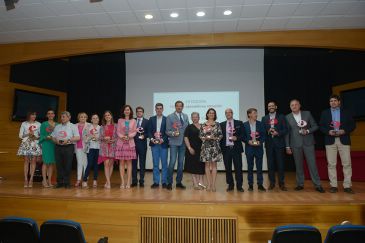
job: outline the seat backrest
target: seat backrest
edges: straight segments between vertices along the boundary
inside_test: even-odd
[[[28,218],[14,217],[8,217],[0,220],[0,242],[3,243],[28,242],[26,243],[39,243],[39,231],[37,223],[32,219]]]
[[[280,226],[278,227],[274,230],[271,242],[274,243],[321,243],[322,241],[321,235],[318,229],[312,226],[302,225],[288,225],[284,226]]]
[[[45,222],[41,225],[40,242],[43,243],[63,243],[67,242],[68,243],[86,243],[82,229],[80,224],[76,222],[69,220],[50,220]]]
[[[332,227],[328,230],[328,232],[325,241],[325,243],[364,243],[365,241],[365,226],[357,225],[337,225]]]

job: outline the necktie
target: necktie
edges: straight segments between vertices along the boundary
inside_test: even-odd
[[[232,121],[229,121],[229,123],[230,133],[232,130]]]
[[[138,119],[137,126],[138,129],[141,125],[141,119]]]
[[[179,115],[180,117],[180,121],[182,127],[184,125],[184,121],[183,121],[181,113]]]

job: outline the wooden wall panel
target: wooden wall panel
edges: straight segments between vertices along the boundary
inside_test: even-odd
[[[351,135],[352,144],[351,149],[355,151],[365,151],[365,121],[357,121],[356,124],[356,128],[354,132]],[[341,85],[335,86],[332,88],[333,93],[338,95],[343,91],[359,88],[361,88],[365,87],[365,80],[354,82],[353,82]]]
[[[0,65],[24,62],[36,60],[65,57],[94,53],[153,49],[199,47],[263,47],[267,46],[290,47],[306,47],[344,49],[365,50],[365,29],[349,29],[345,30],[316,30],[284,31],[233,33],[201,34],[199,35],[181,35],[115,38],[103,39],[95,39],[73,40],[24,43],[4,44],[0,45]]]
[[[0,106],[0,153],[0,164],[1,172],[7,174],[16,171],[15,167],[20,169],[22,172],[22,159],[16,156],[17,148],[18,150],[19,142],[18,135],[20,126],[20,122],[11,121],[11,117],[13,109],[14,89],[16,88],[59,96],[59,108],[58,115],[61,111],[66,109],[66,102],[67,98],[66,93],[23,85],[9,82],[10,69],[10,65],[4,65],[0,67],[0,95],[1,99]]]

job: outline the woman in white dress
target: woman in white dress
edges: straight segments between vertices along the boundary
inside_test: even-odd
[[[19,135],[20,140],[21,138],[21,143],[18,150],[17,155],[24,157],[24,188],[31,188],[33,184],[33,178],[36,166],[37,157],[41,156],[42,153],[40,145],[39,146],[40,129],[41,124],[36,121],[36,112],[28,112],[26,121],[22,123],[20,128]],[[30,177],[28,181],[29,166],[30,168]]]

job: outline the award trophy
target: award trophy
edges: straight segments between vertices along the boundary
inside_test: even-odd
[[[339,131],[341,123],[338,121],[332,121],[330,125],[331,129],[332,127],[335,134],[335,136],[339,136]]]
[[[260,137],[258,132],[251,132],[250,137],[251,135],[252,141],[252,145],[257,146],[260,144],[260,141],[256,140]]]
[[[98,135],[98,132],[96,128],[94,128],[90,130],[90,135],[91,133],[92,139],[90,140],[95,141],[97,140],[96,136]]]
[[[233,140],[233,136],[235,136],[235,133],[236,131],[234,127],[232,127],[228,129],[228,136],[229,134],[228,138],[231,143]]]
[[[299,133],[303,135],[305,135],[304,131],[306,130],[307,122],[304,120],[300,120],[297,124],[299,128]]]
[[[173,133],[173,136],[177,136],[176,137],[180,135],[179,128],[180,128],[180,124],[178,122],[174,122],[172,126],[175,130]]]
[[[124,139],[124,143],[129,143],[128,139],[129,141],[129,122],[127,123],[126,121],[126,124],[124,128],[124,136],[127,138]]]
[[[34,125],[30,125],[29,128],[29,139],[32,141],[36,139],[35,134],[34,136],[34,132],[37,128],[38,127]]]
[[[56,136],[60,139],[58,140],[61,145],[64,145],[66,141],[65,142],[65,137],[66,139],[67,135],[66,131],[59,131],[58,136]]]
[[[275,126],[276,125],[278,124],[278,120],[275,118],[270,118],[269,122],[270,128],[268,132],[268,134],[272,136],[273,137],[274,137],[273,133],[276,131]]]
[[[160,144],[161,142],[161,132],[156,132],[155,131],[154,136],[153,142],[156,144]]]
[[[209,139],[209,140],[213,138],[212,131],[212,127],[209,125],[208,125],[204,127],[203,130],[207,139]]]
[[[138,138],[142,140],[144,137],[144,128],[143,127],[139,127],[138,129],[137,127],[137,131],[139,135]]]
[[[54,128],[55,127],[50,125],[46,127],[46,131],[48,134],[46,138],[49,140],[53,139],[52,138],[50,134],[53,132]]]

